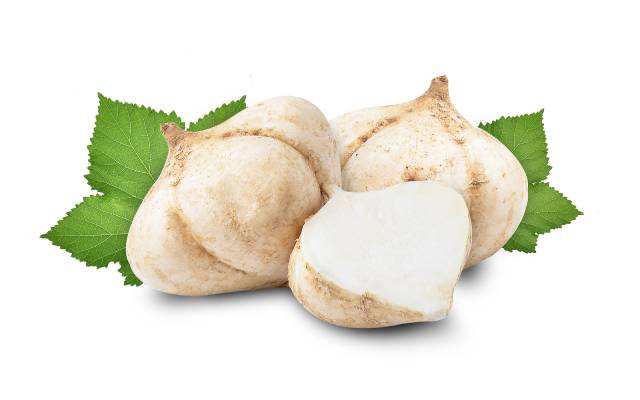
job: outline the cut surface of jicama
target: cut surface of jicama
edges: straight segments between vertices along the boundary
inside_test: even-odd
[[[289,284],[298,300],[317,317],[333,324],[354,327],[378,327],[413,322],[443,319],[451,306],[453,291],[469,252],[471,237],[471,228],[468,209],[462,196],[453,189],[434,182],[423,181],[404,183],[378,191],[354,193],[338,190],[325,206],[306,222],[298,242],[292,254],[289,267]]]

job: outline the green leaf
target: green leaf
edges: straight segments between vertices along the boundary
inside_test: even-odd
[[[92,188],[104,194],[88,197],[74,208],[48,232],[42,236],[70,253],[75,258],[85,262],[88,266],[105,267],[111,262],[120,263],[119,272],[124,276],[124,285],[137,286],[143,284],[134,274],[126,257],[126,239],[131,222],[142,200],[159,175],[166,160],[168,148],[160,129],[161,123],[174,122],[184,129],[184,124],[174,111],[169,114],[133,104],[115,101],[99,94],[99,109],[89,150],[89,174],[85,177]],[[246,107],[244,96],[238,100],[223,105],[190,126],[196,130],[206,129],[226,120]]]
[[[219,107],[202,117],[196,122],[190,123],[188,130],[192,132],[200,131],[208,129],[225,121],[246,108],[246,102],[245,104],[246,95],[237,100],[232,101]]]
[[[516,250],[528,253],[535,252],[538,236],[569,223],[582,213],[561,193],[543,181],[547,179],[551,168],[549,164],[546,139],[543,123],[543,109],[537,113],[513,117],[502,117],[490,123],[481,123],[479,126],[503,143],[516,157],[524,168],[529,183],[528,192],[528,202],[524,216],[516,231],[505,245],[504,250],[511,251]]]
[[[521,224],[526,225],[533,233],[542,234],[561,227],[569,223],[582,214],[573,204],[573,203],[562,194],[547,183],[529,184],[529,198],[524,216]]]
[[[529,253],[535,252],[538,235],[546,233],[563,226],[569,223],[582,214],[564,195],[546,183],[535,183],[529,185],[528,194],[529,198],[524,216],[514,235],[504,247],[508,251],[516,250]]]
[[[99,94],[99,108],[94,131],[89,150],[89,174],[85,177],[92,188],[107,195],[130,201],[138,206],[159,175],[164,165],[168,149],[165,139],[160,130],[160,124],[167,122],[174,122],[184,128],[184,124],[174,111],[170,114],[129,103],[115,101]]]
[[[520,162],[524,169],[528,179],[529,183],[541,182],[547,178],[551,169],[548,158],[547,151],[547,146],[543,123],[543,109],[537,113],[513,117],[502,117],[490,123],[481,123],[480,128],[486,131],[495,137],[507,147],[516,157]]]
[[[48,232],[42,236],[71,254],[74,258],[85,262],[88,266],[105,267],[111,262],[117,262],[126,260],[125,247],[128,231],[136,209],[127,200],[104,196],[92,196],[86,198],[74,208]]]
[[[133,272],[130,265],[127,260],[120,261],[121,266],[118,270],[122,275],[125,279],[124,280],[124,285],[129,286],[139,286],[143,283]]]
[[[511,252],[515,250],[527,253],[534,253],[536,249],[538,235],[531,231],[521,224],[518,227],[510,239],[503,247],[506,250]]]

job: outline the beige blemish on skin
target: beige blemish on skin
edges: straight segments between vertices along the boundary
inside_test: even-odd
[[[342,167],[348,160],[358,149],[361,145],[365,143],[371,138],[384,128],[385,128],[398,122],[400,117],[395,116],[393,117],[388,117],[376,123],[374,127],[363,133],[359,135],[356,140],[352,142],[344,153],[342,157],[341,161]]]

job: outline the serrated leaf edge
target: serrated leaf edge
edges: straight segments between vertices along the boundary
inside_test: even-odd
[[[199,118],[195,121],[189,123],[187,131],[193,132],[192,127],[197,125],[211,116],[223,108],[231,106],[234,103],[241,103],[246,109],[246,95],[243,95],[242,97],[236,100],[233,100],[223,104],[213,110],[210,111],[204,115]],[[209,129],[208,127],[204,129]]]
[[[106,268],[112,263],[116,263],[122,261],[118,258],[108,259],[104,265],[96,265],[89,263],[89,261],[81,259],[75,254],[70,251],[70,250],[59,244],[54,242],[51,234],[60,224],[64,220],[82,204],[93,198],[109,198],[102,194],[97,194],[83,197],[81,202],[78,203],[65,213],[65,215],[61,218],[45,233],[40,235],[40,238],[48,240],[53,245],[67,252],[73,258],[83,263],[87,267],[99,269],[102,268]],[[113,256],[124,249],[117,249],[119,250],[107,256]],[[116,235],[122,235],[121,233]]]

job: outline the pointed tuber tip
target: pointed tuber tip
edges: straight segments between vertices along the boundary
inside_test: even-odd
[[[431,80],[431,85],[427,91],[424,96],[427,97],[434,98],[445,101],[449,101],[448,78],[444,75],[435,78]]]
[[[180,129],[177,124],[173,123],[174,122],[171,122],[167,123],[162,123],[160,126],[161,132],[162,130],[163,134],[167,134],[175,130]]]
[[[168,143],[170,147],[173,147],[179,143],[185,136],[185,131],[180,128],[177,124],[173,123],[164,123],[159,126]]]

